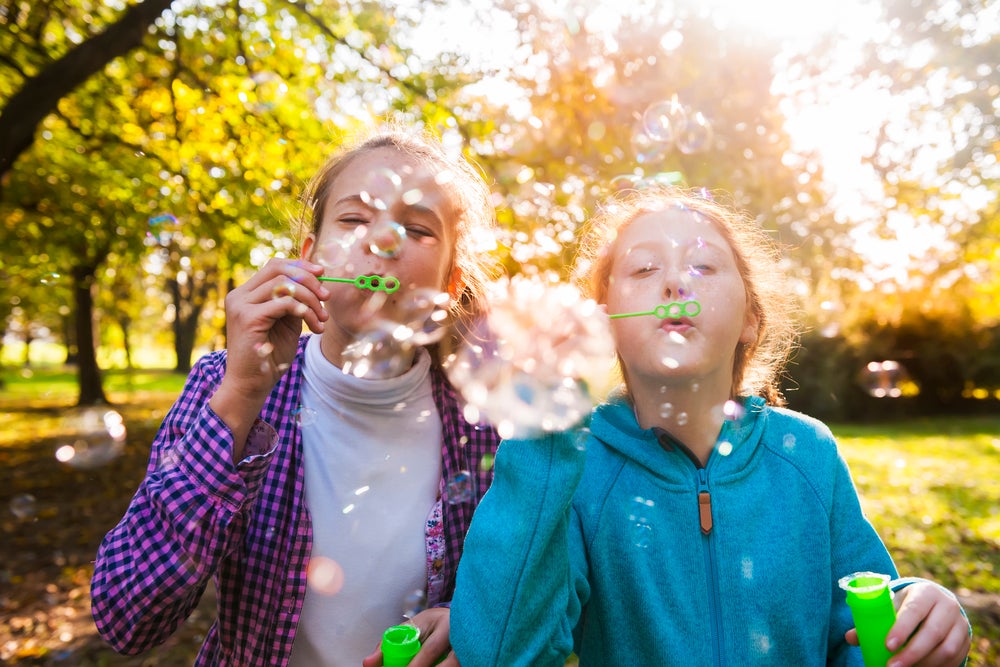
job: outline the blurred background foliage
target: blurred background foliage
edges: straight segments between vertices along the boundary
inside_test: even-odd
[[[789,404],[823,418],[861,420],[893,415],[997,411],[1000,394],[1000,238],[997,102],[1000,97],[1000,5],[993,0],[858,0],[858,13],[807,33],[789,3],[764,3],[750,11],[738,3],[649,0],[626,2],[348,0],[0,0],[0,316],[4,363],[30,373],[31,364],[68,361],[76,369],[81,406],[106,400],[102,372],[112,367],[170,366],[183,373],[200,352],[224,345],[223,295],[272,255],[293,255],[298,245],[298,195],[325,158],[360,128],[394,114],[431,130],[479,164],[494,190],[502,231],[501,256],[510,272],[557,271],[567,279],[578,227],[610,192],[650,181],[682,182],[745,208],[782,241],[807,330],[786,382]],[[794,11],[817,14],[840,3],[819,3]]]

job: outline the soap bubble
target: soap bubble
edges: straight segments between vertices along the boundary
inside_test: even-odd
[[[452,478],[448,480],[445,491],[445,499],[448,504],[453,505],[470,502],[475,498],[475,478],[473,474],[466,470],[462,470],[455,474]]]
[[[427,597],[424,591],[420,589],[415,589],[404,597],[402,615],[404,618],[411,619],[425,609],[427,605]]]
[[[293,411],[293,417],[298,426],[303,427],[309,426],[315,423],[317,419],[317,413],[315,409],[303,406],[300,406]]]
[[[114,410],[87,408],[67,418],[66,425],[70,433],[69,440],[57,448],[55,455],[59,461],[76,468],[90,469],[102,466],[117,458],[123,453],[127,432],[122,416]]]
[[[249,106],[257,112],[268,112],[274,109],[285,97],[290,89],[287,83],[278,73],[266,71],[252,73],[250,79],[252,86],[252,100],[248,97],[248,102],[253,101]]]
[[[450,312],[451,298],[449,294],[432,288],[417,288],[407,291],[401,300],[395,319],[397,324],[394,336],[399,342],[417,346],[427,345],[441,339],[447,331]]]
[[[143,243],[148,247],[158,246],[163,247],[168,246],[174,238],[179,232],[179,224],[177,218],[173,214],[167,213],[160,213],[149,218],[145,237]]]
[[[723,414],[725,419],[733,421],[739,421],[745,414],[745,407],[739,402],[731,400],[727,400],[723,405]]]
[[[373,225],[366,236],[366,240],[372,253],[384,258],[391,258],[398,257],[402,252],[407,236],[406,229],[397,222],[390,220],[384,220]]]
[[[899,362],[891,360],[873,361],[868,363],[862,373],[860,381],[870,395],[877,398],[897,398],[904,395],[903,384],[912,382],[906,369]]]
[[[702,151],[710,147],[713,134],[710,124],[706,117],[699,111],[690,115],[679,126],[675,138],[676,147],[683,153],[690,154]]]
[[[651,104],[644,112],[642,118],[644,131],[652,140],[668,144],[673,143],[679,127],[683,126],[686,120],[686,112],[676,99],[668,101],[662,101]]]
[[[653,527],[649,517],[656,503],[652,500],[637,496],[631,500],[628,518],[631,543],[635,546],[644,549],[649,547],[653,537]]]
[[[641,125],[634,128],[631,137],[631,145],[635,155],[636,162],[642,164],[655,162],[664,158],[668,151],[668,145],[650,136]]]
[[[265,58],[274,54],[275,44],[270,38],[261,36],[256,39],[249,45],[249,49],[252,54],[258,58]]]
[[[638,188],[642,180],[640,176],[633,174],[622,174],[612,178],[609,184],[611,189],[616,192],[619,192]]]
[[[318,593],[326,595],[336,595],[342,589],[344,582],[344,572],[342,566],[336,561],[327,557],[317,556],[310,559],[307,571],[307,579],[309,587]]]
[[[446,372],[467,403],[466,415],[476,421],[481,416],[504,430],[505,435],[566,429],[580,422],[592,407],[591,390],[605,388],[609,382],[614,360],[614,347],[606,317],[591,300],[584,300],[575,287],[549,277],[520,275],[493,283],[489,288],[490,314],[466,333],[464,343],[446,361]]]
[[[339,272],[354,273],[354,267],[350,262],[352,250],[359,241],[367,235],[367,229],[360,225],[344,233],[338,235],[332,232],[324,232],[322,243],[316,246],[313,257],[315,262],[329,269],[333,269]]]
[[[37,500],[32,494],[21,494],[12,498],[9,502],[8,507],[11,513],[18,519],[27,519],[33,517],[37,512]]]
[[[360,192],[361,201],[377,211],[386,211],[401,198],[403,183],[402,177],[393,170],[385,168],[379,168],[368,174]]]
[[[297,290],[297,286],[296,283],[290,280],[285,280],[276,284],[272,290],[272,299],[278,300],[287,296],[294,296]]]
[[[357,336],[343,351],[343,372],[362,378],[381,379],[398,376],[407,370],[412,359],[412,346],[401,345],[394,335],[398,325],[385,320],[379,320],[374,323],[371,328]]]

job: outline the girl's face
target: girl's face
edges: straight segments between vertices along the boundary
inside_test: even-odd
[[[332,294],[326,306],[336,324],[350,334],[357,334],[372,315],[394,320],[408,296],[422,287],[442,292],[447,288],[453,262],[457,210],[453,195],[435,180],[440,171],[392,147],[379,147],[356,156],[336,178],[329,190],[318,237],[311,233],[303,245],[303,256],[327,267],[326,276],[352,278],[359,276],[391,276],[399,280],[399,289],[391,294],[360,289],[350,284],[326,283]]]
[[[607,302],[608,315],[653,311],[657,306],[696,300],[702,305],[698,315],[674,317],[675,309],[664,319],[649,315],[612,319],[612,329],[626,377],[632,387],[673,385],[677,381],[714,381],[710,386],[730,387],[737,342],[753,342],[756,335],[756,318],[749,313],[745,288],[730,246],[714,224],[699,214],[675,207],[640,214],[621,231],[613,247]]]

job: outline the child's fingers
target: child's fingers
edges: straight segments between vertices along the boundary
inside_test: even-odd
[[[886,643],[890,650],[896,650],[906,642],[930,612],[934,601],[934,596],[929,594],[928,585],[921,583],[915,583],[901,590],[896,595],[897,619],[887,636]]]
[[[897,614],[897,620],[887,638],[887,646],[892,650],[896,650],[905,643],[889,664],[930,666],[935,665],[947,667],[958,663],[968,650],[968,627],[957,600],[931,584],[915,584],[902,601]]]
[[[272,260],[243,286],[252,295],[249,300],[260,303],[272,298],[279,298],[284,296],[303,297],[313,296],[316,302],[325,301],[330,295],[329,290],[317,279],[323,272],[322,267],[302,260]]]
[[[319,333],[324,328],[322,324],[329,316],[322,303],[330,296],[328,289],[320,283],[316,275],[301,266],[301,262],[293,262],[272,260],[268,265],[243,286],[234,291],[233,307],[227,306],[227,311],[244,311],[235,313],[242,319],[256,322],[258,326],[267,326],[268,321],[273,322],[288,316],[303,319],[312,331]]]
[[[381,643],[379,643],[375,648],[373,652],[363,659],[362,663],[362,667],[379,667],[383,664],[383,660],[381,650]]]
[[[961,664],[967,655],[971,646],[971,639],[969,635],[967,626],[953,625],[944,637],[936,643],[934,639],[922,631],[913,636],[908,644],[893,656],[888,663],[889,667],[903,667],[909,665],[913,665],[917,667],[955,667]]]

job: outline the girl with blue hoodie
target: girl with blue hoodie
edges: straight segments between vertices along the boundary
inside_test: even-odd
[[[595,410],[587,428],[503,442],[496,457],[493,483],[476,511],[466,541],[451,612],[451,643],[463,666],[562,665],[574,650],[582,666],[862,665],[862,657],[840,579],[861,570],[899,576],[885,546],[864,515],[850,473],[827,426],[783,407],[776,380],[795,339],[789,288],[780,275],[777,249],[760,226],[725,206],[675,190],[643,190],[612,202],[587,230],[581,262],[594,298],[608,310],[625,388]],[[971,630],[956,597],[935,583],[913,579],[893,581],[898,618],[886,639],[893,667],[962,665],[971,644]]]

